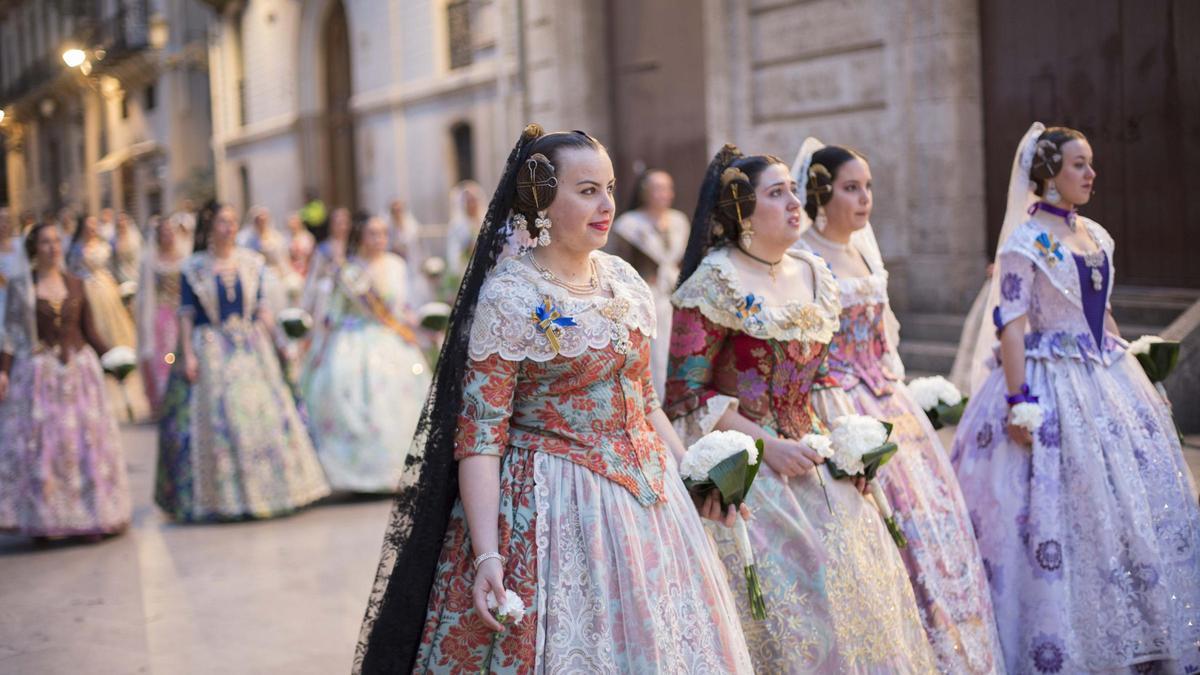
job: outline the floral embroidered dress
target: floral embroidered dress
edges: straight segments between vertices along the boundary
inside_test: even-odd
[[[754,513],[749,531],[767,605],[768,619],[760,622],[750,617],[742,563],[730,532],[710,527],[732,580],[755,668],[760,672],[881,673],[934,673],[934,658],[924,632],[903,563],[875,507],[847,481],[834,480],[824,466],[818,468],[828,490],[829,506],[815,471],[785,481],[764,464],[747,500]],[[836,386],[822,371],[829,343],[837,327],[840,308],[837,285],[824,263],[808,251],[791,252],[815,271],[816,300],[769,307],[741,284],[727,248],[709,252],[694,274],[676,291],[666,409],[687,443],[712,430],[722,415],[732,407],[774,435],[795,439],[826,430],[809,403],[814,386]]]
[[[155,415],[160,414],[171,368],[178,356],[178,314],[182,258],[171,260],[159,256],[157,251],[150,251],[143,262],[135,301],[138,335],[138,353],[146,394]]]
[[[407,325],[407,269],[402,259],[388,252],[372,263],[352,262],[343,267],[329,307],[330,335],[310,362],[311,371],[304,378],[304,398],[312,439],[332,488],[357,492],[390,492],[396,489],[430,383],[430,375],[422,351],[388,322],[394,321]]]
[[[265,328],[255,319],[264,262],[258,253],[235,248],[237,275],[230,283],[214,272],[212,256],[205,251],[191,255],[183,264],[179,312],[195,317],[191,336],[199,371],[195,383],[189,383],[184,374],[185,358],[177,359],[169,380],[159,432],[156,502],[169,516],[181,521],[213,521],[268,517],[290,512],[330,493],[328,485],[289,389],[285,386],[277,359]]]
[[[667,449],[645,416],[659,406],[649,380],[649,340],[654,336],[655,316],[649,289],[625,262],[600,252],[593,253],[602,285],[613,297],[577,297],[541,278],[523,256],[506,259],[495,268],[482,288],[468,348],[471,364],[464,386],[464,406],[457,433],[456,456],[491,455],[500,456],[499,552],[504,556],[505,586],[519,595],[530,613],[501,635],[489,664],[483,661],[493,635],[472,608],[473,557],[461,500],[455,504],[428,604],[427,623],[414,672],[571,673],[749,673],[751,668],[725,575]]]
[[[842,307],[839,329],[830,346],[827,368],[848,396],[830,397],[822,392],[814,402],[831,417],[844,413],[865,415],[894,424],[891,438],[901,449],[881,471],[879,479],[909,543],[900,553],[906,564],[927,633],[943,673],[983,673],[1005,671],[985,573],[965,503],[948,456],[927,417],[896,373],[902,369],[889,365],[900,358],[890,350],[885,334],[884,318],[888,302],[888,271],[873,269],[868,277],[837,279]],[[851,402],[854,408],[839,411],[839,402]]]
[[[1111,290],[1113,241],[1097,223],[1078,217],[1105,253],[1097,291],[1084,260],[1041,229],[1035,219],[1016,227],[999,254],[1000,304],[993,310],[997,327],[1027,316],[1025,379],[1045,415],[1030,450],[1008,439],[1006,385],[1003,370],[996,366],[972,398],[957,429],[952,455],[985,560],[1007,669],[1014,673],[1143,672],[1200,672],[1200,516],[1195,485],[1182,455],[1170,412],[1119,338],[1103,330],[1104,311]]]
[[[30,536],[60,536],[108,534],[122,531],[131,520],[131,501],[121,439],[97,354],[108,348],[94,327],[91,308],[80,279],[64,275],[67,294],[59,303],[37,297],[29,274],[23,274],[9,285],[4,335],[0,343],[0,371],[11,375],[8,396],[0,410],[0,529]]]

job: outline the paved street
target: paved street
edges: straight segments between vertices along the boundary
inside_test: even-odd
[[[78,673],[97,675],[144,673],[159,675],[286,673],[290,675],[346,673],[348,669],[389,508],[388,500],[333,502],[281,520],[227,525],[179,526],[166,523],[151,501],[154,442],[154,427],[124,428],[135,505],[133,531],[97,545],[57,545],[35,550],[27,539],[0,536],[0,673],[27,675]],[[1191,437],[1187,455],[1194,474],[1200,475],[1200,437]],[[943,429],[941,435],[948,448],[953,429]]]
[[[123,429],[135,505],[132,532],[95,545],[57,545],[35,550],[27,539],[0,535],[0,673],[18,675],[85,673],[96,675],[147,673],[161,675],[275,673],[327,675],[348,672],[390,505],[388,500],[327,503],[280,520],[239,524],[178,526],[167,523],[151,501],[155,446],[153,426]]]

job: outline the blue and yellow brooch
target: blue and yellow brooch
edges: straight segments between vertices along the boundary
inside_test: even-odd
[[[1060,242],[1047,232],[1041,232],[1035,240],[1034,245],[1037,250],[1047,261],[1052,266],[1065,259]]]
[[[555,353],[560,353],[560,340],[563,328],[577,326],[575,320],[571,317],[564,315],[550,297],[544,297],[541,305],[535,308],[530,315],[537,328],[546,338]]]

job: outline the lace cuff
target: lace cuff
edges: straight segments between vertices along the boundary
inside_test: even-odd
[[[704,404],[692,411],[673,420],[673,425],[685,445],[690,445],[706,434],[714,430],[715,426],[725,413],[730,410],[737,410],[739,404],[736,398],[724,395],[718,394],[709,398]]]

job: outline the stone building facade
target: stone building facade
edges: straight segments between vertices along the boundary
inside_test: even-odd
[[[5,113],[0,128],[4,138],[6,187],[10,209],[18,212],[29,211],[39,216],[62,209],[95,213],[106,206],[126,210],[141,222],[153,214],[166,212],[212,194],[211,122],[205,46],[212,9],[197,0],[50,0],[0,3],[0,103]],[[71,66],[63,60],[68,49],[78,49],[83,62]]]

